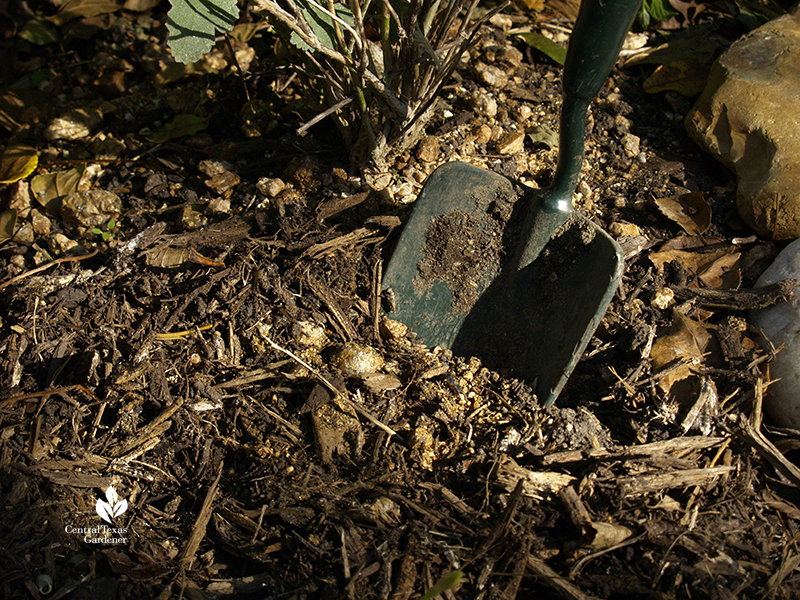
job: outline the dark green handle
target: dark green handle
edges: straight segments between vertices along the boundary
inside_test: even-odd
[[[552,184],[540,193],[530,208],[523,229],[523,245],[517,262],[520,269],[534,261],[552,235],[567,219],[572,211],[572,196],[577,186],[583,161],[586,114],[589,106],[602,87],[618,57],[623,42],[639,9],[642,0],[583,0],[569,43],[562,77],[563,102],[560,122],[558,163]]]
[[[563,74],[562,85],[564,98],[561,116],[559,158],[556,174],[551,188],[564,194],[569,194],[569,204],[571,209],[571,196],[577,186],[583,159],[586,114],[590,104],[599,92],[618,58],[621,47],[641,4],[641,0],[583,0],[569,43]]]

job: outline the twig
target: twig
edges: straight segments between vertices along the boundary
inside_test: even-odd
[[[196,522],[189,539],[181,554],[179,561],[181,566],[182,571],[188,567],[192,561],[203,539],[205,538],[207,526],[212,514],[212,507],[220,479],[223,472],[224,463],[221,461],[219,465],[217,475],[210,487],[207,493]]]
[[[224,38],[228,49],[241,81],[243,86],[246,98],[248,103],[251,102],[251,98],[248,85],[245,80],[243,71],[239,63],[234,49],[232,44],[230,40],[230,35],[225,34]]]
[[[527,561],[527,569],[532,572],[536,578],[554,589],[562,597],[575,600],[598,600],[596,597],[585,593],[573,583],[560,575],[546,564],[546,562],[531,554],[528,554]]]
[[[0,285],[0,290],[1,290],[8,286],[18,282],[28,277],[46,270],[58,264],[68,262],[85,260],[94,256],[98,253],[98,249],[96,249],[88,255],[63,257],[57,259],[16,276],[1,284]]]
[[[317,115],[296,130],[297,135],[302,136],[309,128],[330,115],[337,112],[348,105],[354,100],[353,95],[335,104]]]
[[[676,285],[671,287],[677,297],[682,300],[695,300],[698,305],[709,308],[740,310],[762,309],[784,301],[791,300],[798,281],[794,279],[785,279],[772,284],[757,288],[750,289],[730,290],[699,289]]]

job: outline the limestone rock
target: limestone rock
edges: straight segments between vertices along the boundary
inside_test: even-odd
[[[523,152],[525,135],[523,132],[508,132],[502,136],[496,145],[497,152],[502,155],[511,155]]]
[[[52,120],[48,125],[44,132],[45,138],[50,141],[54,141],[60,139],[72,141],[84,138],[90,135],[91,129],[99,124],[102,120],[102,113],[98,110],[76,109],[68,112],[63,115]]]
[[[506,86],[508,82],[508,74],[502,69],[493,65],[488,65],[479,61],[474,68],[478,81],[491,87],[498,88],[502,88]]]
[[[775,347],[784,346],[770,364],[770,375],[772,380],[779,380],[770,384],[764,399],[764,406],[768,413],[779,426],[800,429],[800,287],[799,285],[792,300],[778,304],[768,308],[751,312],[750,319],[753,325],[762,329]],[[783,250],[757,281],[756,287],[768,285],[787,278],[800,279],[800,240],[796,240]]]
[[[61,216],[66,220],[85,227],[98,227],[113,219],[118,219],[122,208],[121,200],[117,195],[109,191],[98,189],[79,191],[64,198],[60,210]]]
[[[800,238],[800,119],[800,68],[800,8],[792,15],[787,15],[769,22],[733,44],[714,65],[705,90],[687,117],[686,126],[690,135],[713,155],[734,170],[738,178],[737,207],[741,216],[756,232],[765,237],[780,239]]]

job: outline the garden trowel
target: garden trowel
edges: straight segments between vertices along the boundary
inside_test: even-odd
[[[618,286],[624,266],[621,251],[616,242],[598,226],[572,209],[572,196],[578,182],[582,164],[587,111],[617,59],[623,41],[642,0],[583,0],[569,43],[563,74],[563,101],[560,124],[558,165],[551,186],[535,191],[498,174],[458,162],[445,163],[430,176],[416,202],[384,274],[383,288],[391,291],[394,307],[388,316],[409,326],[426,345],[450,348],[457,356],[477,356],[485,366],[522,379],[532,386],[542,404],[552,406],[585,349]]]

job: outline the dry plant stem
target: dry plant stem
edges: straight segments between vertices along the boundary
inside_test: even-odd
[[[86,255],[71,257],[62,257],[54,260],[41,266],[16,276],[5,282],[0,285],[0,290],[1,290],[8,286],[18,282],[25,278],[36,274],[46,270],[60,263],[85,260],[94,256],[98,253],[97,249]]]
[[[302,17],[296,17],[281,8],[271,0],[267,0],[259,3],[259,6],[283,22],[314,50],[347,67],[351,66],[344,55],[321,44],[314,34],[305,31],[299,23],[309,27]],[[365,69],[364,76],[366,81],[382,99],[393,114],[397,117],[404,118],[407,113],[407,109],[397,97],[386,88],[383,83],[371,72]]]
[[[351,96],[337,103],[320,113],[296,130],[296,134],[302,136],[311,127],[325,118],[337,112],[351,103],[355,98]]]
[[[539,558],[529,554],[526,563],[528,570],[532,572],[536,578],[551,587],[562,597],[574,600],[599,600],[594,596],[586,594],[570,581],[560,575]]]
[[[207,493],[191,535],[183,551],[179,560],[182,571],[189,567],[203,539],[205,538],[207,526],[212,514],[212,507],[213,503],[223,471],[224,464],[221,460],[218,467],[218,472]]]
[[[0,410],[8,408],[12,406],[16,403],[23,400],[41,397],[43,399],[55,394],[59,394],[75,390],[81,391],[97,403],[103,402],[82,384],[75,385],[37,392],[28,393],[7,398],[0,402]]]

